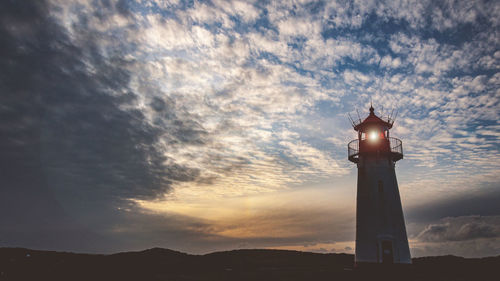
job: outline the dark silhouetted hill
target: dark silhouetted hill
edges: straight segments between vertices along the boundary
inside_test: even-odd
[[[86,254],[34,250],[19,248],[0,248],[0,280],[176,280],[263,280],[422,280],[499,280],[500,266],[500,256],[474,259],[451,256],[426,257],[413,259],[413,265],[398,272],[391,269],[365,273],[353,269],[353,255],[343,254],[325,254],[280,250],[237,250],[200,255],[192,255],[166,249],[156,248],[138,252],[127,252],[108,255]]]

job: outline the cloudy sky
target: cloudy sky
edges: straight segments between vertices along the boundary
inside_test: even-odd
[[[356,166],[347,160],[347,143],[356,136],[346,116],[360,114],[366,117],[371,99],[377,114],[386,116],[394,109],[400,111],[391,134],[403,140],[405,156],[396,166],[412,256],[451,254],[472,257],[500,255],[500,4],[496,1],[255,1],[82,0],[6,1],[0,3],[0,246],[104,253],[160,247],[195,253],[241,248],[270,248],[353,253],[355,226]]]

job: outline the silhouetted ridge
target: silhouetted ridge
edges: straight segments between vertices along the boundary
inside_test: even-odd
[[[188,256],[189,254],[178,251],[162,248],[157,247],[153,248],[140,251],[121,252],[119,253],[111,254],[110,256],[131,255],[138,255],[138,256],[142,255],[157,256]]]
[[[211,253],[204,255],[193,255],[162,248],[154,248],[141,251],[116,253],[111,255],[89,254],[33,250],[21,248],[0,248],[0,280],[182,280],[294,280],[363,280],[357,272],[352,270],[355,256],[347,254],[327,254],[282,250],[245,249]],[[497,273],[500,266],[500,256],[472,259],[452,256],[413,258],[413,265],[407,270],[405,280],[497,280]]]

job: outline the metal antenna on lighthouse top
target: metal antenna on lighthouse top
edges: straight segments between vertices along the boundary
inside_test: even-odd
[[[348,117],[348,118],[350,121],[353,128],[356,126],[356,125],[351,116],[350,117],[350,113],[347,113]]]
[[[361,122],[361,120],[359,112],[357,108],[356,109],[357,114],[359,121],[360,124]]]
[[[395,116],[392,122],[393,125],[394,123],[395,122],[398,115],[399,110],[397,108]]]
[[[390,114],[389,116],[388,114],[388,121],[392,122],[391,124],[393,124],[392,120],[393,112],[394,112],[394,108],[393,108]]]

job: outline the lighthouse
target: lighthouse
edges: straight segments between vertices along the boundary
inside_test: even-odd
[[[391,116],[384,120],[376,115],[371,105],[369,115],[366,119],[355,122],[351,119],[354,130],[357,131],[357,139],[348,143],[348,159],[357,164],[358,171],[357,188],[356,229],[355,260],[356,266],[372,264],[411,264],[411,259],[401,202],[395,170],[395,163],[403,158],[403,151],[401,139],[390,137],[389,131],[395,122]]]

